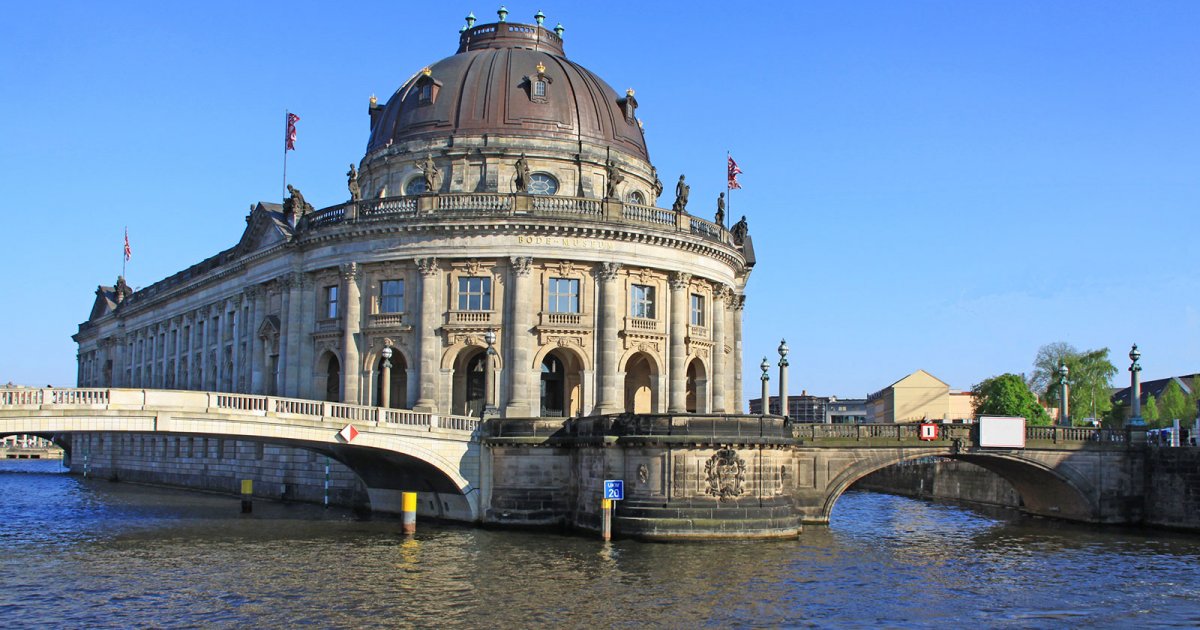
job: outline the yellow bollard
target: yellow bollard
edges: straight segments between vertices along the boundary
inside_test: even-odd
[[[605,541],[611,541],[612,514],[612,501],[609,499],[602,499],[602,539]]]
[[[244,480],[241,480],[241,493],[243,497],[241,503],[241,513],[252,513],[252,503],[251,498],[253,490],[253,481],[248,479]]]
[[[417,503],[418,497],[417,492],[402,492],[402,532],[405,534],[414,534],[416,530]]]

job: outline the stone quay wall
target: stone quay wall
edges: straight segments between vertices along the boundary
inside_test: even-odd
[[[1150,447],[1146,465],[1145,524],[1189,530],[1200,531],[1200,448],[1192,447],[1169,448],[1165,447]]]
[[[1019,508],[1021,504],[1020,496],[1011,484],[998,475],[979,466],[965,462],[942,458],[929,458],[911,461],[881,469],[868,475],[855,484],[854,488],[901,495],[916,498],[948,501],[1009,508]]]
[[[254,497],[322,504],[324,499],[326,457],[314,451],[240,440],[182,436],[141,435],[122,433],[101,433],[76,436],[70,447],[70,469],[72,473],[91,477],[229,494],[240,495],[242,479],[253,480]],[[334,459],[329,459],[329,503],[338,507],[361,508],[368,506],[367,488],[356,474]]]

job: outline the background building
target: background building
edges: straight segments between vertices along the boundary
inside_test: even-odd
[[[670,210],[655,204],[664,187],[647,151],[633,89],[620,94],[593,73],[566,58],[560,34],[541,26],[502,22],[463,29],[456,54],[417,69],[385,103],[370,99],[367,153],[348,175],[350,201],[317,211],[295,190],[283,204],[260,202],[251,211],[238,244],[144,289],[134,292],[122,280],[98,288],[92,312],[77,332],[79,386],[119,386],[257,393],[475,415],[489,412],[507,417],[560,416],[620,412],[739,412],[741,405],[742,309],[754,255],[744,221],[731,228],[689,214],[686,178],[667,191]]]
[[[793,422],[847,424],[862,423],[866,421],[865,399],[844,399],[833,396],[825,397],[808,395],[806,390],[799,395],[789,397],[789,417]],[[780,401],[778,396],[769,397],[768,415],[780,415]],[[762,397],[751,399],[748,404],[749,412],[753,414],[762,413]]]
[[[969,421],[973,419],[973,396],[968,392],[951,392],[949,385],[923,370],[917,370],[892,384],[868,396],[866,402],[869,423],[886,423],[932,421]]]

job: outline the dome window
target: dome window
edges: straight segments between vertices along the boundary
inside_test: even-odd
[[[535,103],[548,103],[547,88],[547,84],[552,83],[553,79],[545,75],[546,66],[540,61],[536,67],[536,74],[527,76],[523,78],[522,85],[528,92],[530,100]]]
[[[627,202],[634,204],[645,205],[645,199],[643,195],[640,191],[635,190],[629,193],[627,197]]]
[[[407,182],[404,189],[404,194],[409,196],[418,195],[425,193],[426,189],[423,177],[424,176],[418,175]]]
[[[618,101],[627,122],[631,124],[640,123],[636,118],[635,112],[638,106],[637,102],[634,96],[634,90],[630,87],[626,93],[626,97]]]
[[[414,85],[418,99],[418,105],[429,105],[435,102],[442,83],[431,76],[432,72],[430,68],[426,67],[421,72]]]
[[[557,193],[559,185],[558,181],[551,174],[541,172],[531,174],[528,189],[529,194],[550,196]]]

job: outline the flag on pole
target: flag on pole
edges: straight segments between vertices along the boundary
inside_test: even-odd
[[[294,114],[289,112],[286,119],[285,154],[287,150],[295,150],[295,142],[297,133],[295,123],[300,120],[300,117]]]
[[[742,173],[742,171],[732,157],[728,155],[727,178],[727,187],[730,189],[741,189],[741,185],[737,180],[737,176]]]
[[[129,261],[131,257],[131,249],[129,240],[128,235],[128,231],[126,227],[125,231],[124,242],[124,248],[123,252],[125,261]]]

